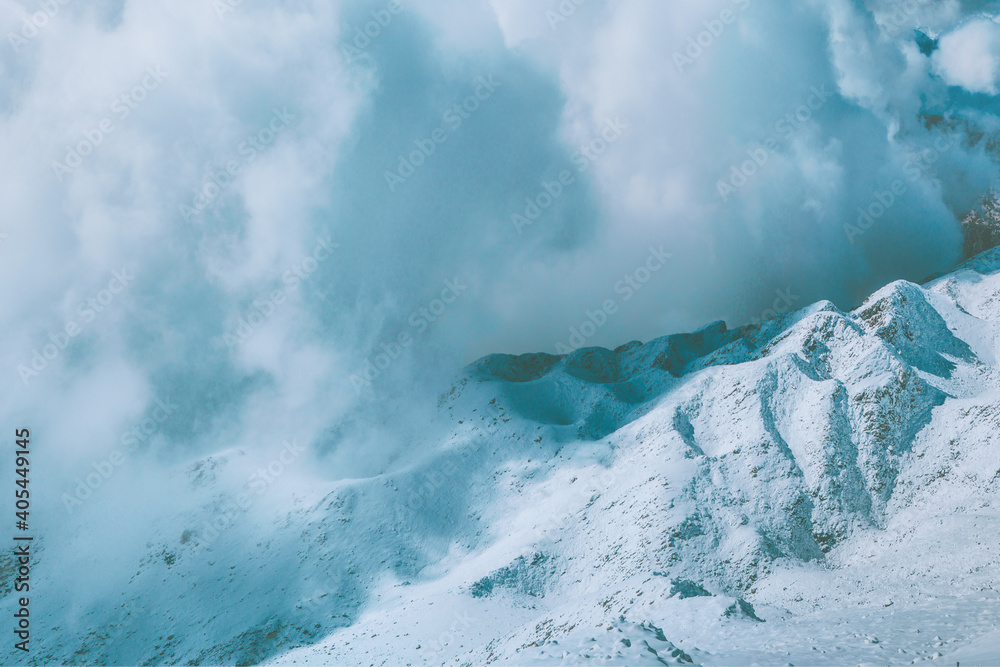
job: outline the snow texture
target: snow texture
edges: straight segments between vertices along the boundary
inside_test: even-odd
[[[694,333],[607,349],[585,348],[566,355],[492,355],[472,364],[438,403],[448,435],[415,443],[381,474],[365,479],[339,480],[260,503],[214,540],[199,532],[203,516],[172,516],[142,527],[149,551],[141,562],[113,563],[125,573],[119,589],[70,604],[34,622],[57,630],[40,633],[36,655],[50,662],[320,665],[487,664],[721,665],[1000,664],[1000,394],[997,353],[1000,333],[1000,250],[992,250],[923,286],[905,282],[889,284],[851,313],[822,302],[768,322],[730,331],[721,322]],[[220,453],[177,472],[178,483],[206,496],[205,513],[226,500],[220,481],[240,460],[239,450]],[[58,567],[42,543],[38,577]]]

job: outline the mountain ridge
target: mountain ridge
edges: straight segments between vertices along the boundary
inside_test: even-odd
[[[982,647],[1000,614],[1000,413],[997,355],[1000,338],[1000,249],[992,249],[923,286],[901,280],[887,285],[850,313],[823,301],[771,320],[731,330],[722,324],[611,349],[585,348],[568,355],[488,355],[468,366],[438,400],[433,422],[370,475],[330,480],[317,473],[277,481],[214,536],[206,526],[230,505],[256,462],[239,446],[175,469],[171,482],[184,490],[184,510],[150,523],[133,551],[120,546],[121,571],[136,572],[106,597],[67,596],[73,603],[46,611],[37,622],[80,630],[46,636],[42,656],[111,663],[330,664],[784,664],[907,663],[940,655],[997,655]],[[75,590],[66,562],[101,552],[92,535],[104,519],[98,501],[84,509],[64,543],[44,542],[37,573],[47,591]],[[199,624],[188,618],[191,608],[218,610]],[[140,612],[152,603],[162,612],[153,619]]]

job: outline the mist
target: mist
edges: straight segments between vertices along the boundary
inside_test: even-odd
[[[2,348],[9,385],[1,409],[9,423],[32,424],[45,447],[41,497],[52,523],[99,516],[97,501],[74,505],[75,489],[116,450],[128,459],[98,494],[112,507],[134,497],[151,517],[162,504],[184,505],[155,472],[216,456],[270,460],[290,440],[304,445],[302,479],[372,476],[420,454],[419,440],[437,434],[423,415],[467,364],[488,353],[563,352],[585,345],[611,346],[696,329],[719,319],[736,326],[763,318],[777,303],[796,308],[826,298],[845,308],[892,279],[920,280],[961,260],[961,219],[987,194],[998,172],[987,138],[997,131],[1000,40],[996,3],[815,1],[779,7],[748,0],[674,3],[563,0],[339,2],[21,3],[3,0],[0,19],[7,43],[0,53],[0,190],[6,203],[0,234]]]

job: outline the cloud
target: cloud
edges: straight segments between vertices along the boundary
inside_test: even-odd
[[[648,243],[666,243],[677,255],[676,263],[602,330],[598,342],[608,345],[698,326],[718,317],[736,325],[759,313],[776,289],[794,288],[808,300],[827,298],[847,307],[887,279],[904,276],[916,280],[955,261],[961,244],[957,221],[990,184],[997,168],[979,146],[956,141],[954,150],[939,154],[932,147],[938,136],[923,119],[929,114],[982,118],[982,101],[953,100],[914,41],[914,28],[922,26],[938,35],[962,18],[958,3],[881,3],[873,10],[861,2],[813,2],[780,11],[754,3],[718,2],[693,4],[591,3],[544,38],[537,35],[545,13],[496,2],[509,41],[534,54],[538,61],[557,68],[567,101],[563,130],[578,143],[604,116],[622,116],[632,125],[627,139],[594,168],[604,214],[593,245],[576,251],[576,261],[538,268],[525,282],[558,285],[555,300],[551,292],[537,295],[537,313],[554,302],[571,304],[576,313],[551,313],[549,320],[561,319],[563,335],[585,311],[572,286],[596,300],[641,258]],[[853,243],[845,228],[856,224],[862,210],[899,179],[907,192],[860,242]],[[770,140],[765,164],[744,166]],[[935,158],[933,164],[914,164],[924,151]],[[605,271],[601,281],[592,280],[598,266]],[[820,100],[812,91],[829,91]],[[734,177],[743,168],[752,175]]]
[[[0,370],[8,377],[3,422],[32,428],[39,443],[36,485],[41,525],[61,535],[99,525],[117,507],[143,526],[159,517],[197,513],[206,497],[178,492],[180,473],[195,461],[241,461],[218,482],[240,486],[257,463],[271,461],[287,440],[308,448],[281,486],[309,489],[320,481],[372,476],[419,456],[440,431],[427,416],[463,365],[488,352],[557,352],[586,321],[603,321],[584,342],[611,347],[724,320],[735,326],[760,316],[780,290],[800,303],[829,298],[846,308],[891,279],[921,279],[959,259],[959,220],[995,181],[997,162],[986,146],[999,129],[996,89],[996,3],[816,0],[779,7],[750,0],[700,2],[480,0],[230,3],[221,15],[205,0],[70,2],[35,22],[38,4],[0,0],[0,193],[5,205],[0,227]],[[92,503],[67,518],[61,497],[144,423],[155,425]],[[119,548],[123,563],[146,547],[138,532]],[[915,42],[915,28],[940,41],[930,56]],[[111,293],[114,272],[135,274],[125,289]],[[154,418],[161,402],[176,406],[168,420]],[[82,574],[65,572],[67,589]]]
[[[0,154],[3,158],[0,280],[19,287],[0,294],[3,367],[18,392],[4,410],[9,421],[29,419],[67,440],[64,415],[77,415],[79,432],[51,484],[60,488],[77,475],[69,463],[107,448],[165,398],[180,407],[145,445],[142,455],[171,465],[236,446],[262,452],[292,436],[321,452],[323,475],[375,474],[414,425],[420,406],[472,359],[490,352],[555,351],[597,309],[611,314],[587,343],[610,346],[698,327],[717,318],[737,325],[758,316],[782,289],[809,301],[828,297],[846,308],[889,279],[923,277],[956,261],[962,244],[957,222],[997,176],[995,161],[976,137],[999,126],[992,104],[994,26],[981,3],[808,2],[781,9],[742,0],[701,3],[501,2],[238,3],[221,16],[205,2],[67,4],[26,37],[31,8],[8,0],[0,4],[0,30],[25,40],[0,52]],[[25,384],[19,373],[125,266],[135,278]],[[916,27],[941,41],[929,58],[914,41]],[[643,270],[653,252],[672,256],[654,271]],[[320,261],[314,253],[320,238],[338,246]],[[377,422],[379,411],[399,415],[398,425]],[[87,395],[87,386],[102,387],[106,402]]]
[[[997,81],[1000,76],[1000,25],[989,19],[978,19],[969,22],[943,36],[940,41],[940,47],[935,57],[936,70],[949,85],[959,86],[972,93],[982,93],[993,95],[997,93]]]

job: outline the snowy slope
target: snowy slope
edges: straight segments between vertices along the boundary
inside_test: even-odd
[[[731,331],[720,323],[697,332],[609,350],[589,348],[568,355],[489,356],[472,365],[439,400],[438,432],[413,446],[376,476],[289,488],[274,483],[215,540],[197,527],[229,499],[251,467],[232,449],[176,472],[197,506],[175,517],[149,517],[141,557],[112,564],[125,574],[102,594],[77,591],[59,575],[61,559],[98,558],[85,522],[62,545],[48,544],[37,573],[50,588],[67,587],[67,603],[38,621],[63,630],[46,634],[41,654],[50,660],[95,663],[443,664],[776,665],[911,664],[1000,664],[1000,394],[997,353],[1000,330],[1000,251],[994,249],[927,285],[891,283],[850,314],[824,302],[766,323]]]

